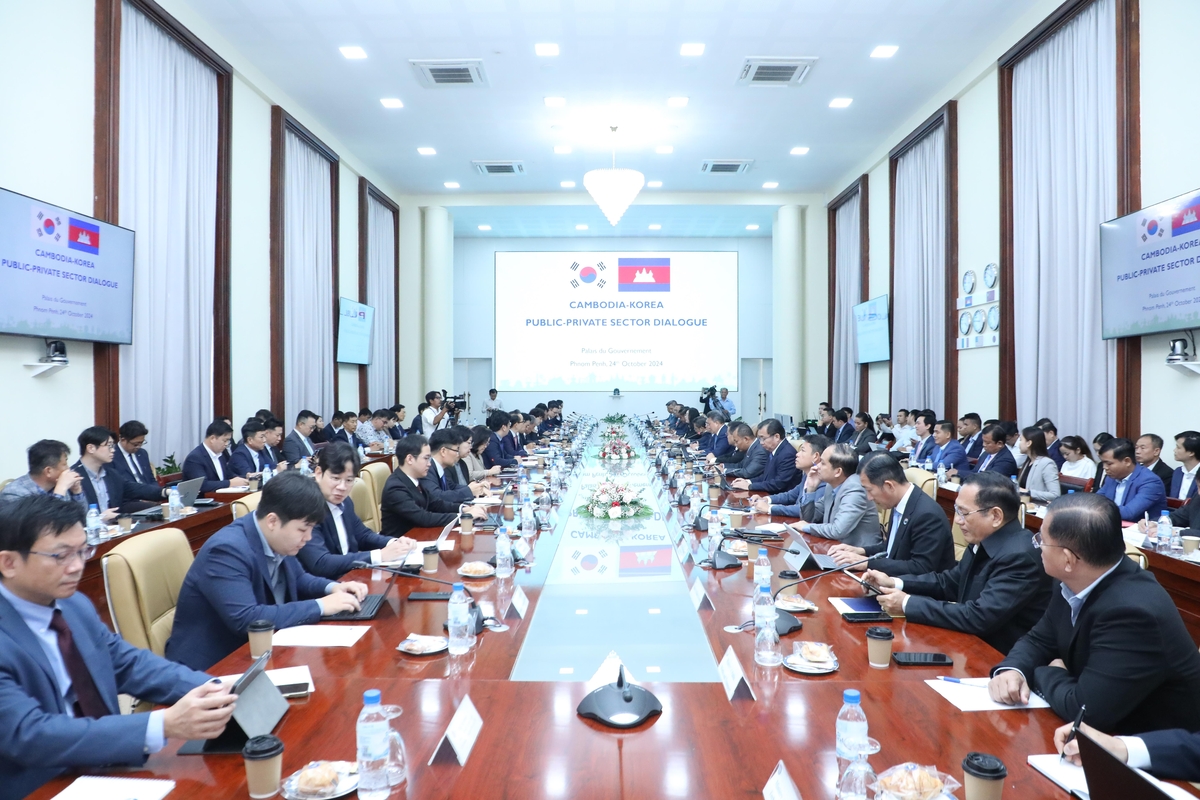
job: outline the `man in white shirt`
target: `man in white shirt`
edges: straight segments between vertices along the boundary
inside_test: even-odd
[[[434,431],[450,426],[450,419],[448,409],[444,407],[442,394],[436,390],[426,393],[426,401],[429,405],[422,413],[422,431],[424,436],[429,437]]]
[[[729,396],[729,390],[723,386],[720,390],[720,398],[712,402],[713,409],[725,411],[732,420],[737,414],[737,409],[736,404]]]
[[[1186,501],[1193,497],[1197,491],[1196,477],[1200,462],[1200,432],[1190,430],[1179,433],[1175,437],[1174,459],[1182,465],[1174,470],[1168,496]]]
[[[890,450],[897,452],[908,452],[917,440],[915,429],[910,423],[908,409],[899,409],[896,414],[896,424],[891,430],[896,439]]]
[[[493,388],[489,390],[489,398],[483,402],[483,408],[485,416],[496,410],[503,410],[503,404],[498,398],[498,394],[497,389]]]
[[[381,452],[390,440],[390,436],[386,429],[392,413],[387,409],[379,409],[372,414],[368,424],[359,424],[355,432],[356,439],[370,452]]]

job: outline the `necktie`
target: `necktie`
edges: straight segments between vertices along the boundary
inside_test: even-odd
[[[136,456],[133,454],[127,454],[127,459],[130,465],[131,470],[137,482],[141,482],[142,476],[139,466],[138,467]]]
[[[984,459],[983,464],[979,467],[979,472],[983,472],[985,471],[993,456],[990,454]]]
[[[446,476],[444,472],[439,474],[440,486],[443,491],[446,491],[448,488],[447,483]]]
[[[281,560],[272,559],[268,561],[269,575],[273,595],[276,605],[282,605],[286,603],[286,581],[283,571],[283,565]]]
[[[894,509],[892,516],[892,521],[891,530],[888,537],[887,546],[887,556],[890,558],[893,552],[897,532],[900,526],[903,515]]]
[[[56,632],[59,649],[72,684],[72,689],[76,697],[76,716],[83,717],[99,718],[110,713],[107,706],[103,700],[85,663],[74,643],[72,633],[59,609],[55,610],[49,627]]]

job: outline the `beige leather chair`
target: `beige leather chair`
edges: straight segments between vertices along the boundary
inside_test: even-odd
[[[381,502],[384,486],[392,471],[387,462],[370,463],[362,468],[361,476],[370,483],[376,508]],[[355,507],[359,505],[355,499]]]
[[[256,510],[261,499],[262,492],[258,491],[241,497],[233,502],[231,510],[233,518],[237,519],[252,513]]]
[[[1132,560],[1139,565],[1142,569],[1146,569],[1148,565],[1146,556],[1140,549],[1133,545],[1126,543],[1125,554]]]
[[[350,494],[350,498],[354,505],[356,514],[365,525],[372,531],[379,532],[381,525],[381,518],[379,505],[375,498],[372,486],[361,477],[355,478]]]
[[[187,572],[193,561],[193,552],[183,531],[176,528],[162,528],[135,535],[118,544],[102,558],[102,568],[106,594],[113,623],[119,635],[130,644],[162,656],[172,629],[178,595]]]
[[[915,485],[932,499],[937,500],[937,478],[936,474],[923,469],[911,467],[905,470],[905,474],[909,481]]]
[[[956,561],[961,559],[964,552],[969,546],[961,528],[957,521],[952,521],[952,533],[954,544],[955,555]]]

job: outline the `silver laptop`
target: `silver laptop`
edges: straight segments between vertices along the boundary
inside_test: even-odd
[[[820,570],[828,570],[837,568],[837,564],[829,555],[815,554],[805,540],[799,536],[793,535],[790,549],[797,552],[785,554],[785,561],[795,570],[799,572],[807,568],[810,563]]]
[[[175,487],[179,493],[183,506],[194,506],[199,494],[204,481],[202,477],[180,482]]]

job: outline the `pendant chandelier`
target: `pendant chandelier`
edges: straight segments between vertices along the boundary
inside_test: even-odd
[[[587,172],[583,177],[584,186],[612,225],[616,226],[645,183],[644,176],[641,172],[632,169],[622,168],[618,169],[615,165],[615,143],[614,143],[612,169],[597,169]],[[615,136],[618,127],[612,125],[611,130]]]

